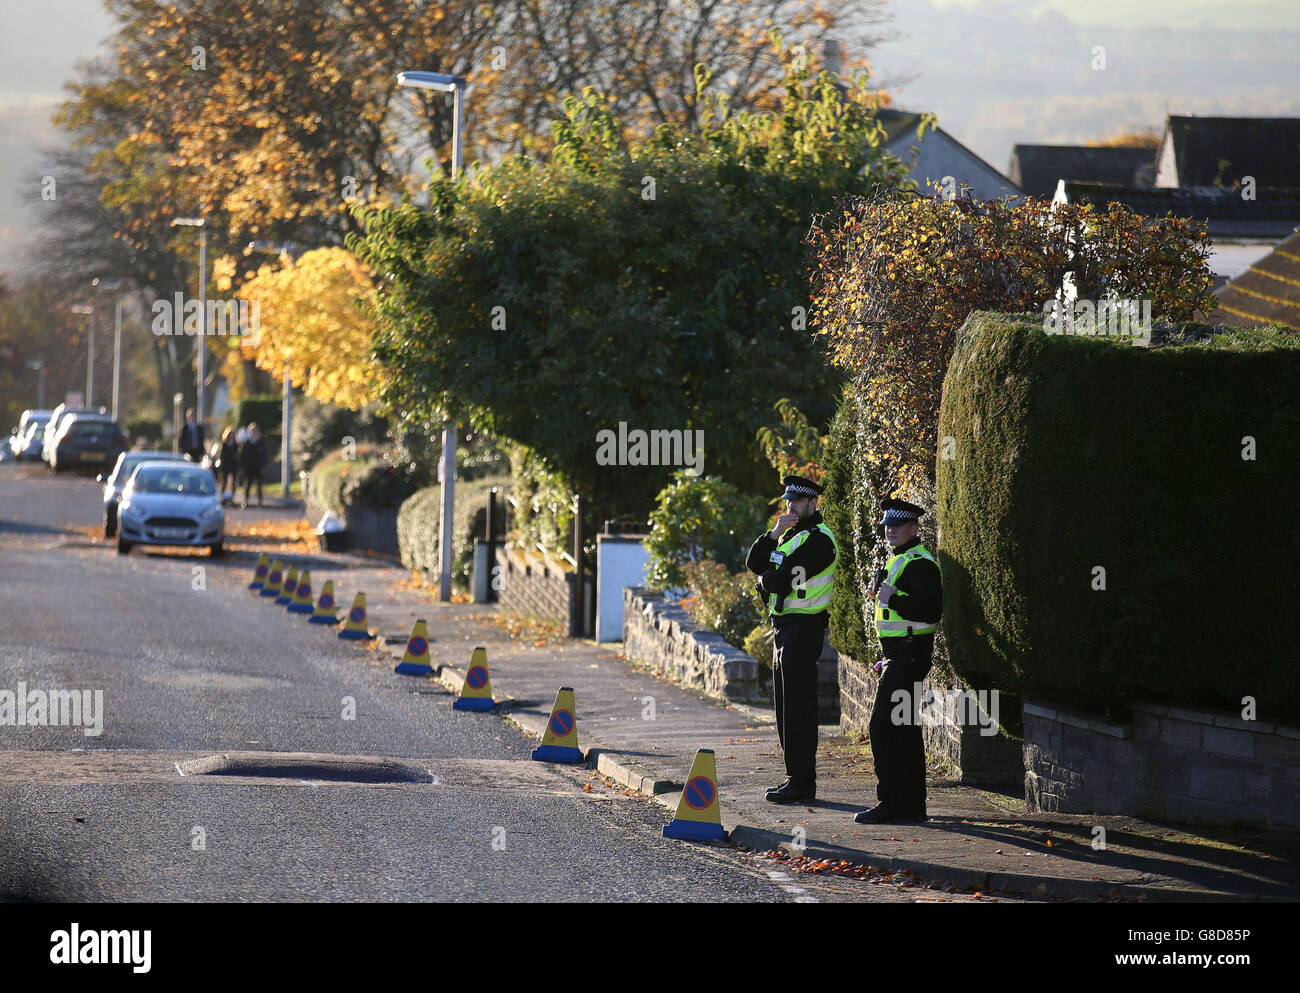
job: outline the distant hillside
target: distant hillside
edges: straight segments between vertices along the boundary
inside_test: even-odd
[[[1001,170],[1006,168],[1013,143],[1081,143],[1126,129],[1160,127],[1166,112],[1260,116],[1300,114],[1300,14],[1287,13],[1287,27],[1251,30],[1209,27],[1198,4],[1187,15],[1165,14],[1174,26],[1181,18],[1193,24],[1152,29],[1082,26],[1072,21],[1084,8],[1115,7],[1114,3],[1070,5],[1068,18],[1052,0],[1007,4],[989,0],[974,8],[925,0],[899,0],[891,27],[896,39],[879,47],[872,56],[873,70],[887,86],[893,85],[899,107],[935,111],[945,129]],[[1130,4],[1130,22],[1167,5]],[[1106,70],[1092,70],[1093,46],[1105,47]],[[1252,23],[1260,5],[1248,5],[1241,23]],[[1300,5],[1277,4],[1271,13],[1300,10]],[[1238,8],[1219,12],[1236,18]]]

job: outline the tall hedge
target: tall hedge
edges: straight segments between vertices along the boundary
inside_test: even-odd
[[[440,572],[439,539],[441,523],[441,484],[436,484],[420,490],[406,500],[399,511],[397,524],[399,547],[403,565],[434,580]],[[453,586],[468,590],[472,579],[474,540],[483,536],[482,513],[487,504],[489,491],[495,486],[501,489],[498,505],[504,513],[504,493],[510,491],[511,481],[504,474],[455,483],[453,522],[455,539],[453,549]]]
[[[855,453],[861,446],[858,436],[862,413],[852,390],[847,389],[831,423],[823,456],[824,492],[819,504],[826,523],[839,542],[839,555],[829,614],[831,642],[839,651],[868,666],[879,657],[878,644],[864,617],[865,589],[872,579],[870,555],[871,537],[875,527],[869,508],[878,500],[868,467]]]
[[[963,674],[1087,709],[1122,715],[1128,703],[1141,700],[1241,711],[1244,696],[1256,700],[1260,720],[1300,723],[1297,584],[1300,429],[1300,335],[1199,328],[1199,340],[1144,349],[1113,338],[1045,335],[1041,317],[975,313],[963,324],[945,382],[939,426],[937,497],[946,600],[944,630]],[[943,458],[943,438],[951,437],[950,458]]]

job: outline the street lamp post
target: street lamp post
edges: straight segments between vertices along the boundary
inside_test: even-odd
[[[89,317],[88,324],[87,378],[85,402],[86,407],[93,406],[93,377],[94,355],[94,328],[93,317],[94,311],[93,306],[81,304],[70,307],[72,313]]]
[[[120,292],[116,298],[115,313],[114,356],[112,402],[112,417],[115,422],[119,417],[119,410],[121,383],[122,297]],[[102,281],[98,278],[92,281],[92,286],[115,291],[120,290],[123,283],[119,280]]]
[[[282,439],[281,480],[284,498],[289,499],[291,495],[291,435],[292,413],[292,381],[286,364],[282,376]],[[249,243],[245,251],[246,255],[254,251],[272,251],[282,254],[288,254],[291,258],[297,260],[298,244],[292,241],[280,243],[257,240]]]
[[[451,600],[452,545],[454,533],[454,492],[456,469],[457,426],[455,420],[448,420],[444,425],[442,436],[443,445],[442,508],[439,545],[440,567],[439,600],[446,603]],[[449,92],[453,95],[453,142],[452,181],[456,180],[460,171],[462,158],[461,135],[463,95],[466,79],[462,76],[420,71],[404,71],[397,75],[398,84],[404,87]]]
[[[198,227],[200,231],[200,340],[198,349],[196,401],[198,423],[203,426],[206,421],[206,407],[205,402],[207,313],[206,302],[206,269],[207,237],[206,218],[176,218],[171,221],[172,226]],[[176,322],[180,323],[181,315],[176,315]]]
[[[38,371],[38,396],[37,409],[45,409],[45,370],[46,368],[44,360],[28,360],[25,364],[25,368]]]

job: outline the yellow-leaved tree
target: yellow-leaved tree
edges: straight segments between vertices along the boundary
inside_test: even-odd
[[[265,265],[240,288],[240,297],[260,307],[258,329],[241,344],[245,357],[252,358],[260,368],[279,376],[287,368],[293,383],[318,400],[355,410],[377,399],[381,384],[371,357],[372,322],[361,307],[372,286],[368,268],[355,256],[339,246],[311,250],[295,261],[283,255],[279,267]]]

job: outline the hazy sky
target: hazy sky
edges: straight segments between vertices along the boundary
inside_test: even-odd
[[[1300,3],[1295,0],[1086,0],[895,0],[892,6],[898,38],[872,52],[873,70],[884,79],[905,81],[895,89],[898,107],[937,112],[942,126],[999,169],[1004,169],[1014,141],[1079,143],[1129,125],[1158,125],[1166,112],[1300,115]],[[0,272],[19,265],[36,195],[18,182],[37,165],[37,147],[57,138],[48,121],[78,60],[93,56],[113,26],[97,0],[0,0],[0,199]],[[1081,71],[1080,53],[1099,43],[1111,51],[1112,69],[1105,75]]]

